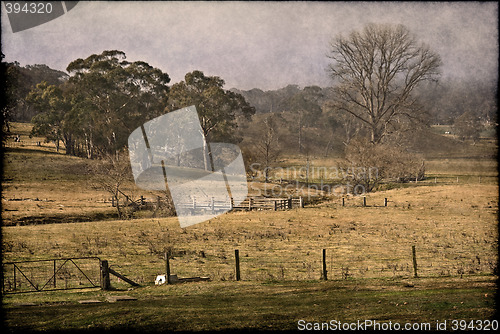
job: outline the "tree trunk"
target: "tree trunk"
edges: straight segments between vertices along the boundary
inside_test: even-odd
[[[122,213],[120,209],[119,200],[117,195],[114,195],[117,211],[119,219],[123,218],[122,217]]]
[[[376,124],[373,124],[370,129],[371,131],[371,142],[374,144],[379,144],[382,138],[381,134]]]
[[[303,112],[299,111],[299,131],[298,136],[299,134],[298,142],[299,150],[299,154],[302,153],[302,113]]]
[[[205,133],[203,144],[203,151],[204,167],[206,171],[214,171],[214,166],[213,162],[212,153],[209,144],[207,143],[208,137]]]

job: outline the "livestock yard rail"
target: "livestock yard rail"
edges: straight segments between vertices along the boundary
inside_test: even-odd
[[[235,206],[233,198],[228,199],[224,201],[216,200],[212,197],[199,198],[193,197],[191,203],[182,203],[178,205],[184,209],[213,211],[211,212],[234,210],[275,210],[286,210],[294,208],[304,208],[304,201],[302,197],[294,198],[278,198],[256,197],[249,197]],[[143,208],[150,208],[161,204],[162,200],[159,196],[156,200],[149,199],[149,200],[142,196],[137,200],[133,201],[127,197],[125,201],[122,201],[120,205],[137,207],[138,209]],[[116,203],[114,198],[111,198],[112,206],[116,208]]]

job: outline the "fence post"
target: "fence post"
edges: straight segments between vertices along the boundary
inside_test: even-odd
[[[248,208],[251,212],[252,208],[252,199],[253,198],[249,197],[248,206]]]
[[[346,198],[342,197],[342,205],[344,208],[345,204],[345,199]]]
[[[234,202],[232,196],[230,199],[230,210],[234,210],[233,209]]]
[[[109,290],[110,288],[110,278],[109,274],[108,261],[106,260],[102,260],[100,264],[101,278],[101,289],[104,290]]]
[[[388,199],[386,198],[384,198],[384,206],[387,207],[388,201]]]
[[[144,205],[144,199],[143,195],[141,195],[140,200],[141,205]]]
[[[193,197],[193,210],[197,209],[196,208],[196,199],[194,195]]]
[[[292,198],[289,198],[288,201],[288,209],[292,209]]]
[[[366,197],[363,197],[363,207],[366,207]]]
[[[211,209],[213,215],[215,212],[215,204],[214,197],[211,197]]]
[[[434,182],[436,185],[437,181],[437,177],[435,177]]]
[[[53,285],[55,289],[56,287],[56,259],[54,259],[53,264]]]
[[[456,183],[459,183],[459,177],[457,175],[457,179]]]
[[[303,208],[304,207],[304,203],[303,198],[301,195],[299,198],[299,204],[300,208]]]
[[[165,260],[166,270],[166,278],[167,284],[171,284],[170,275],[170,266],[169,259],[170,255],[168,251],[166,251],[164,256]]]
[[[17,267],[14,263],[13,265],[13,276],[14,286],[14,290],[18,289],[17,288],[16,283],[16,271]]]
[[[323,249],[322,251],[322,255],[323,273],[323,277],[325,281],[328,280],[327,275],[326,257],[326,249]]]
[[[414,273],[414,277],[417,278],[418,276],[417,271],[417,267],[416,252],[415,245],[412,245],[412,253],[413,263]]]
[[[237,249],[235,249],[235,260],[236,276],[236,280],[239,281],[240,281],[240,269],[239,254],[239,250]]]
[[[274,200],[274,211],[277,211],[277,202],[278,201]]]
[[[114,199],[115,199],[113,195],[112,200],[112,207],[115,207],[115,203]]]

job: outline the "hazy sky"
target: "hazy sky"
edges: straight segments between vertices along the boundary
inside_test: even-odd
[[[443,62],[443,76],[461,78],[473,76],[481,78],[496,77],[498,72],[498,2],[481,3],[419,2],[406,3],[386,2],[373,3],[327,2],[217,2],[213,3],[193,2],[81,2],[68,13],[45,24],[13,34],[2,5],[2,51],[6,56],[6,61],[18,61],[22,64],[46,64],[52,68],[64,70],[72,60],[114,49],[124,51],[130,61],[143,60],[171,75],[172,83],[182,80],[185,74],[195,69],[203,71],[207,75],[218,75],[226,81],[226,88],[254,89],[276,89],[290,84],[327,86],[331,84],[327,72],[329,43],[334,36],[362,28],[367,22],[404,24],[423,42],[441,55]]]

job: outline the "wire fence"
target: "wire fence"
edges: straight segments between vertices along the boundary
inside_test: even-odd
[[[351,247],[333,247],[324,249],[265,249],[257,247],[240,247],[237,252],[220,250],[214,253],[172,254],[170,259],[171,273],[181,277],[206,276],[214,280],[236,280],[238,275],[243,280],[255,280],[259,281],[272,280],[315,280],[325,278],[324,270],[328,279],[386,278],[407,277],[428,277],[497,274],[497,261],[495,256],[491,255],[481,257],[466,250],[449,252],[446,248],[419,246],[415,247],[415,256],[413,256],[412,246],[392,248],[380,244],[377,250],[368,249],[361,251],[354,245]]]

